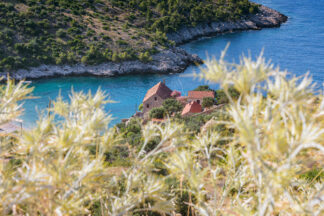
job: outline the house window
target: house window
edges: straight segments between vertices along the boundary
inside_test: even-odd
[[[200,104],[200,100],[197,100],[197,103]]]
[[[157,97],[154,97],[155,101],[157,101]]]
[[[147,104],[146,107],[149,108],[149,104]]]

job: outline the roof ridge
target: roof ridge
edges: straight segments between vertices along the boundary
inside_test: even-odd
[[[162,90],[163,91],[162,87],[163,88],[165,89],[163,90],[167,90],[169,92],[166,94],[170,94],[171,96],[172,90],[168,87],[164,83],[160,81],[147,91],[147,92],[143,100],[144,103],[147,99],[148,99],[153,95],[158,93],[160,90],[161,88]],[[164,97],[163,95],[162,97]]]

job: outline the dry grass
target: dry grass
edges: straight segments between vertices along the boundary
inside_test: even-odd
[[[173,214],[179,206],[185,206],[191,215],[322,215],[324,211],[324,195],[323,178],[307,180],[301,176],[315,170],[320,170],[315,177],[321,176],[323,171],[324,141],[324,100],[321,94],[317,95],[312,80],[307,76],[288,79],[286,73],[274,68],[261,57],[254,61],[244,56],[240,64],[234,64],[224,61],[224,52],[220,60],[207,60],[206,66],[197,76],[220,84],[229,98],[230,103],[226,111],[230,117],[229,121],[214,121],[210,124],[224,124],[233,131],[231,137],[224,137],[210,127],[192,139],[182,126],[167,120],[163,125],[148,123],[142,127],[143,143],[139,152],[132,157],[132,166],[127,169],[107,166],[104,153],[117,144],[120,138],[114,129],[106,128],[112,117],[105,114],[103,104],[111,102],[100,89],[95,95],[72,92],[70,104],[58,97],[51,110],[52,116],[41,119],[33,130],[25,131],[21,138],[14,135],[0,138],[0,158],[10,155],[10,160],[0,160],[0,210],[3,215],[77,215],[88,214],[111,215],[131,215],[137,213],[157,212],[162,215]],[[16,118],[21,112],[21,107],[16,103],[28,97],[31,91],[21,83],[15,85],[11,80],[0,90],[0,110],[6,110],[5,114],[1,114],[0,123]],[[160,161],[163,155],[162,165],[167,174],[161,175],[156,173],[155,162]],[[233,87],[241,93],[239,100],[232,99],[228,92],[229,87]],[[150,151],[145,150],[150,141],[158,136],[162,140]],[[176,206],[176,200],[183,197],[184,192],[189,197]],[[219,141],[226,141],[227,144],[219,145]],[[95,154],[91,153],[90,149],[95,149]],[[59,117],[56,122],[53,117]]]

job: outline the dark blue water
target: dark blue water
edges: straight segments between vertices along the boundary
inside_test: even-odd
[[[192,53],[197,53],[201,58],[206,58],[206,52],[210,56],[214,56],[218,57],[228,42],[231,44],[227,54],[227,59],[237,61],[242,53],[248,55],[257,56],[264,48],[264,55],[267,59],[271,59],[273,63],[290,72],[297,75],[301,75],[309,71],[313,78],[317,82],[322,83],[324,79],[324,0],[312,0],[308,1],[302,0],[258,0],[256,1],[279,11],[289,17],[288,23],[283,24],[280,28],[264,29],[260,31],[251,31],[228,34],[211,38],[207,38],[184,45],[183,48]],[[191,74],[195,70],[200,70],[195,66],[188,68],[183,74],[155,75],[137,75],[108,78],[88,77],[65,77],[41,80],[32,82],[35,88],[34,95],[39,97],[39,99],[29,100],[24,104],[25,114],[23,118],[25,121],[25,126],[31,126],[37,119],[38,114],[35,107],[39,110],[46,108],[50,99],[55,99],[60,91],[62,95],[67,98],[72,86],[75,91],[95,92],[99,86],[104,90],[110,94],[111,99],[120,102],[115,104],[110,104],[106,106],[107,111],[113,114],[116,119],[114,123],[118,122],[121,118],[127,118],[135,112],[135,107],[140,104],[147,90],[159,81],[165,79],[167,84],[170,88],[179,90],[184,93],[205,82],[184,76]],[[218,86],[212,85],[215,89]]]

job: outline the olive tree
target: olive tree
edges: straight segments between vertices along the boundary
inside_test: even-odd
[[[203,98],[202,105],[202,107],[207,108],[209,108],[213,106],[214,104],[214,100],[215,102],[214,98],[210,97],[205,97],[207,98]]]
[[[180,112],[182,110],[183,106],[180,102],[173,98],[170,98],[166,99],[163,103],[163,107],[166,111],[167,114],[170,115],[174,113]]]

